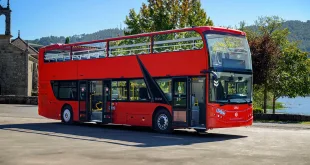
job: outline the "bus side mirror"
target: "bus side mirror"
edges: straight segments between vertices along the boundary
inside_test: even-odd
[[[207,73],[214,75],[212,76],[213,80],[213,83],[215,87],[218,87],[219,83],[218,78],[218,74],[217,76],[216,72],[212,71],[207,71]]]
[[[219,84],[218,78],[218,74],[217,76],[216,72],[208,70],[202,70],[201,73],[203,74],[207,74],[208,73],[214,75],[212,76],[213,80],[213,83],[216,88]]]
[[[213,79],[217,81],[218,81],[218,75],[213,71],[208,71],[206,72],[213,75]]]

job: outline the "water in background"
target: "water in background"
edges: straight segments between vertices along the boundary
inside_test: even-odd
[[[292,98],[282,97],[284,98],[280,98],[276,101],[286,104],[283,106],[287,107],[287,108],[280,110],[276,110],[276,113],[296,114],[309,115],[310,115],[310,97],[300,97]]]

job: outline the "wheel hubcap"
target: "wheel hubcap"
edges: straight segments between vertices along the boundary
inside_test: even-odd
[[[158,128],[162,130],[166,130],[168,126],[169,122],[168,124],[168,119],[167,115],[163,114],[162,114],[158,117],[157,122]]]
[[[69,122],[69,121],[71,117],[71,115],[70,110],[66,109],[65,109],[63,113],[64,118],[63,116],[65,122]]]

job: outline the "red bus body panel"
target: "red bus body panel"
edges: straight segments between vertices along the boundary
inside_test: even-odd
[[[209,104],[207,110],[208,108],[207,115],[207,124],[208,128],[212,129],[213,128],[222,128],[231,127],[248,126],[252,125],[253,119],[253,111],[250,105],[244,104],[238,105],[240,104],[232,105],[226,105],[222,106],[215,104]],[[222,109],[226,112],[225,116],[219,115],[221,114],[216,113],[216,108],[220,108]]]
[[[223,28],[205,27],[198,27],[183,29],[159,32],[130,36],[126,36],[112,39],[100,40],[95,41],[62,45],[53,45],[42,48],[39,53],[39,106],[38,111],[39,115],[49,118],[59,120],[61,119],[61,109],[66,104],[72,105],[74,121],[79,121],[79,101],[65,101],[57,100],[53,93],[51,85],[51,80],[98,80],[107,79],[130,78],[142,78],[143,75],[139,66],[136,55],[117,57],[110,57],[86,60],[58,62],[50,63],[44,63],[44,52],[48,50],[60,49],[66,47],[116,40],[145,36],[151,36],[157,34],[193,30],[198,31],[201,35],[205,31],[211,30],[232,33],[242,35],[246,34],[243,32]],[[247,104],[241,105],[227,105],[220,107],[228,112],[222,118],[217,116],[216,110],[220,105],[208,102],[208,87],[209,81],[207,75],[200,72],[208,69],[208,54],[204,43],[204,48],[200,50],[193,50],[181,52],[171,52],[151,54],[146,54],[138,55],[152,77],[202,76],[206,76],[206,122],[207,129],[216,128],[234,127],[251,125],[253,120],[252,113],[252,106]],[[113,124],[124,124],[140,126],[152,126],[152,116],[156,107],[164,107],[172,113],[172,107],[169,105],[147,102],[114,102],[115,108],[113,112]],[[81,101],[80,105],[85,106]],[[236,117],[236,111],[238,114]]]

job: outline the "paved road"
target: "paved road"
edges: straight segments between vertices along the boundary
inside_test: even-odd
[[[197,134],[192,131],[179,130],[170,135],[164,135],[155,133],[148,129],[114,126],[100,126],[93,124],[87,124],[70,126],[61,124],[57,121],[46,119],[37,115],[37,106],[11,105],[0,105],[0,164],[9,165],[16,165],[23,164],[27,165],[40,164],[48,165],[61,164],[87,165],[90,164],[110,164],[114,165],[121,164],[131,165],[132,164],[153,164],[168,165],[173,164],[177,165],[208,164],[227,164],[231,165],[236,164],[265,164],[263,165],[276,164],[282,165],[289,164],[310,164],[310,126],[301,127],[294,125],[255,124],[254,126],[246,128],[220,129],[212,130],[207,134]]]

